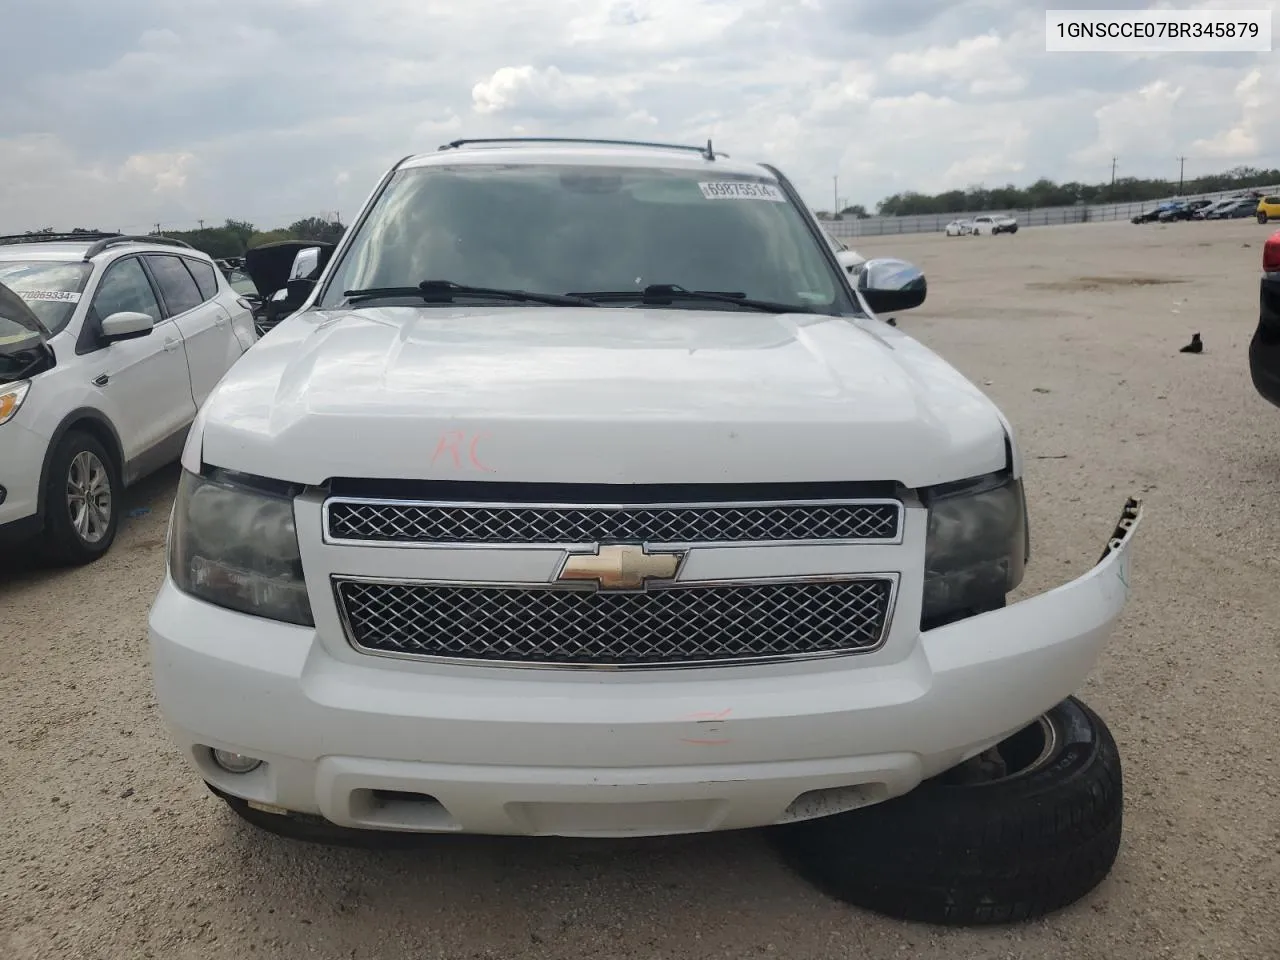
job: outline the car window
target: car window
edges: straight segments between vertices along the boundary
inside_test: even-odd
[[[237,294],[255,297],[259,295],[257,288],[250,276],[241,269],[232,269],[228,276],[229,285]]]
[[[92,265],[81,261],[19,261],[0,261],[0,282],[17,294],[38,318],[51,335],[55,335],[66,326],[74,312],[92,270]]]
[[[152,287],[137,257],[131,257],[115,262],[107,268],[93,300],[93,314],[99,322],[118,312],[136,312],[149,315],[156,324],[162,320],[161,312]]]
[[[193,258],[183,258],[183,261],[197,283],[202,301],[206,301],[214,297],[217,293],[218,288],[215,269],[211,263]]]
[[[196,283],[183,264],[183,259],[176,256],[166,255],[148,255],[147,260],[159,285],[161,294],[170,313],[179,314],[198,306],[203,300]]]
[[[469,163],[404,169],[395,173],[334,271],[320,303],[328,308],[343,303],[345,289],[415,285],[427,279],[543,293],[637,291],[654,284],[675,284],[690,290],[729,292],[786,304],[799,311],[853,314],[859,310],[821,237],[809,226],[808,215],[767,178],[725,174],[706,169]],[[675,302],[678,307],[713,309],[707,302]]]

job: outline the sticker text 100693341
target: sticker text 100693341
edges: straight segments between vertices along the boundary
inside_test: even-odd
[[[705,199],[731,199],[762,200],[786,203],[786,198],[780,188],[773,184],[756,181],[740,180],[736,181],[699,182],[699,186]]]

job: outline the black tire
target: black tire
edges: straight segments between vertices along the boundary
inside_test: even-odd
[[[782,854],[800,874],[837,899],[899,919],[953,926],[991,925],[1032,919],[1069,905],[1093,890],[1107,876],[1118,854],[1122,832],[1122,770],[1116,743],[1103,721],[1081,701],[1070,697],[1000,746],[1010,762],[1045,742],[1044,730],[1051,730],[1055,741],[1020,772],[995,781],[963,784],[959,768],[925,782],[906,795],[860,810],[778,828],[774,833]]]
[[[1265,225],[1268,221],[1268,214],[1265,212],[1258,212],[1257,215],[1257,220],[1259,224]]]
[[[91,434],[73,428],[62,438],[52,456],[46,481],[44,535],[40,548],[45,559],[54,564],[72,566],[88,564],[100,558],[109,550],[118,530],[122,488],[119,466],[114,456]],[[104,471],[107,519],[102,528],[89,531],[90,539],[78,532],[68,500],[68,488],[73,464],[95,463]],[[99,498],[94,498],[100,507],[105,503]]]
[[[297,813],[277,814],[256,809],[240,798],[227,794],[206,781],[206,785],[211,792],[225,802],[228,808],[245,822],[256,828],[287,839],[326,846],[378,850],[411,849],[422,845],[436,835],[349,828],[332,823],[321,816]]]

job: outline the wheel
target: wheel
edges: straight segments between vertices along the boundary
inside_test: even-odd
[[[287,839],[329,846],[376,850],[407,849],[422,845],[434,836],[426,834],[341,827],[317,815],[295,813],[279,814],[263,811],[250,806],[247,801],[227,794],[206,781],[206,785],[213,794],[223,800],[229,809],[245,822],[256,828]]]
[[[957,926],[1004,923],[1037,917],[1069,905],[1095,888],[1108,874],[1118,854],[1122,831],[1122,778],[1120,758],[1113,737],[1101,719],[1080,700],[1069,698],[987,753],[922,784],[907,794],[860,810],[776,828],[775,837],[784,856],[796,870],[836,898],[898,919]]]
[[[1268,221],[1268,215],[1265,211],[1257,213],[1257,220],[1259,224],[1265,225]]]
[[[1019,228],[1017,224],[1010,227],[1009,233],[1013,234],[1017,234]]]
[[[45,494],[45,536],[41,550],[49,561],[65,565],[82,565],[95,561],[107,552],[115,537],[118,527],[120,480],[119,468],[114,458],[94,436],[78,430],[71,430],[60,441],[51,459]]]

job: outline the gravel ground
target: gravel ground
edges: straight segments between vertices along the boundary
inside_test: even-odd
[[[129,518],[111,555],[92,569],[32,572],[18,556],[0,574],[0,956],[11,958],[201,957],[518,958],[728,957],[993,958],[1274,958],[1280,956],[1280,826],[1274,718],[1279,711],[1277,500],[1280,496],[1280,413],[1252,393],[1244,353],[1256,319],[1260,250],[1269,229],[1234,221],[1148,226],[1112,224],[1036,229],[996,238],[886,237],[855,244],[864,254],[900,255],[920,263],[931,279],[930,300],[899,322],[984,386],[1019,429],[1027,459],[1034,551],[1023,594],[1046,589],[1089,569],[1130,492],[1146,497],[1147,515],[1134,547],[1134,598],[1083,696],[1110,721],[1126,762],[1127,810],[1124,846],[1112,876],[1086,901],[1042,921],[998,930],[952,931],[895,923],[828,901],[781,867],[758,832],[626,843],[448,837],[424,853],[375,854],[292,844],[243,828],[193,778],[161,731],[150,690],[144,628],[147,609],[162,574],[164,526],[177,472],[169,470],[132,492],[130,507],[150,512]],[[1197,330],[1205,339],[1204,355],[1180,355],[1177,350]]]

